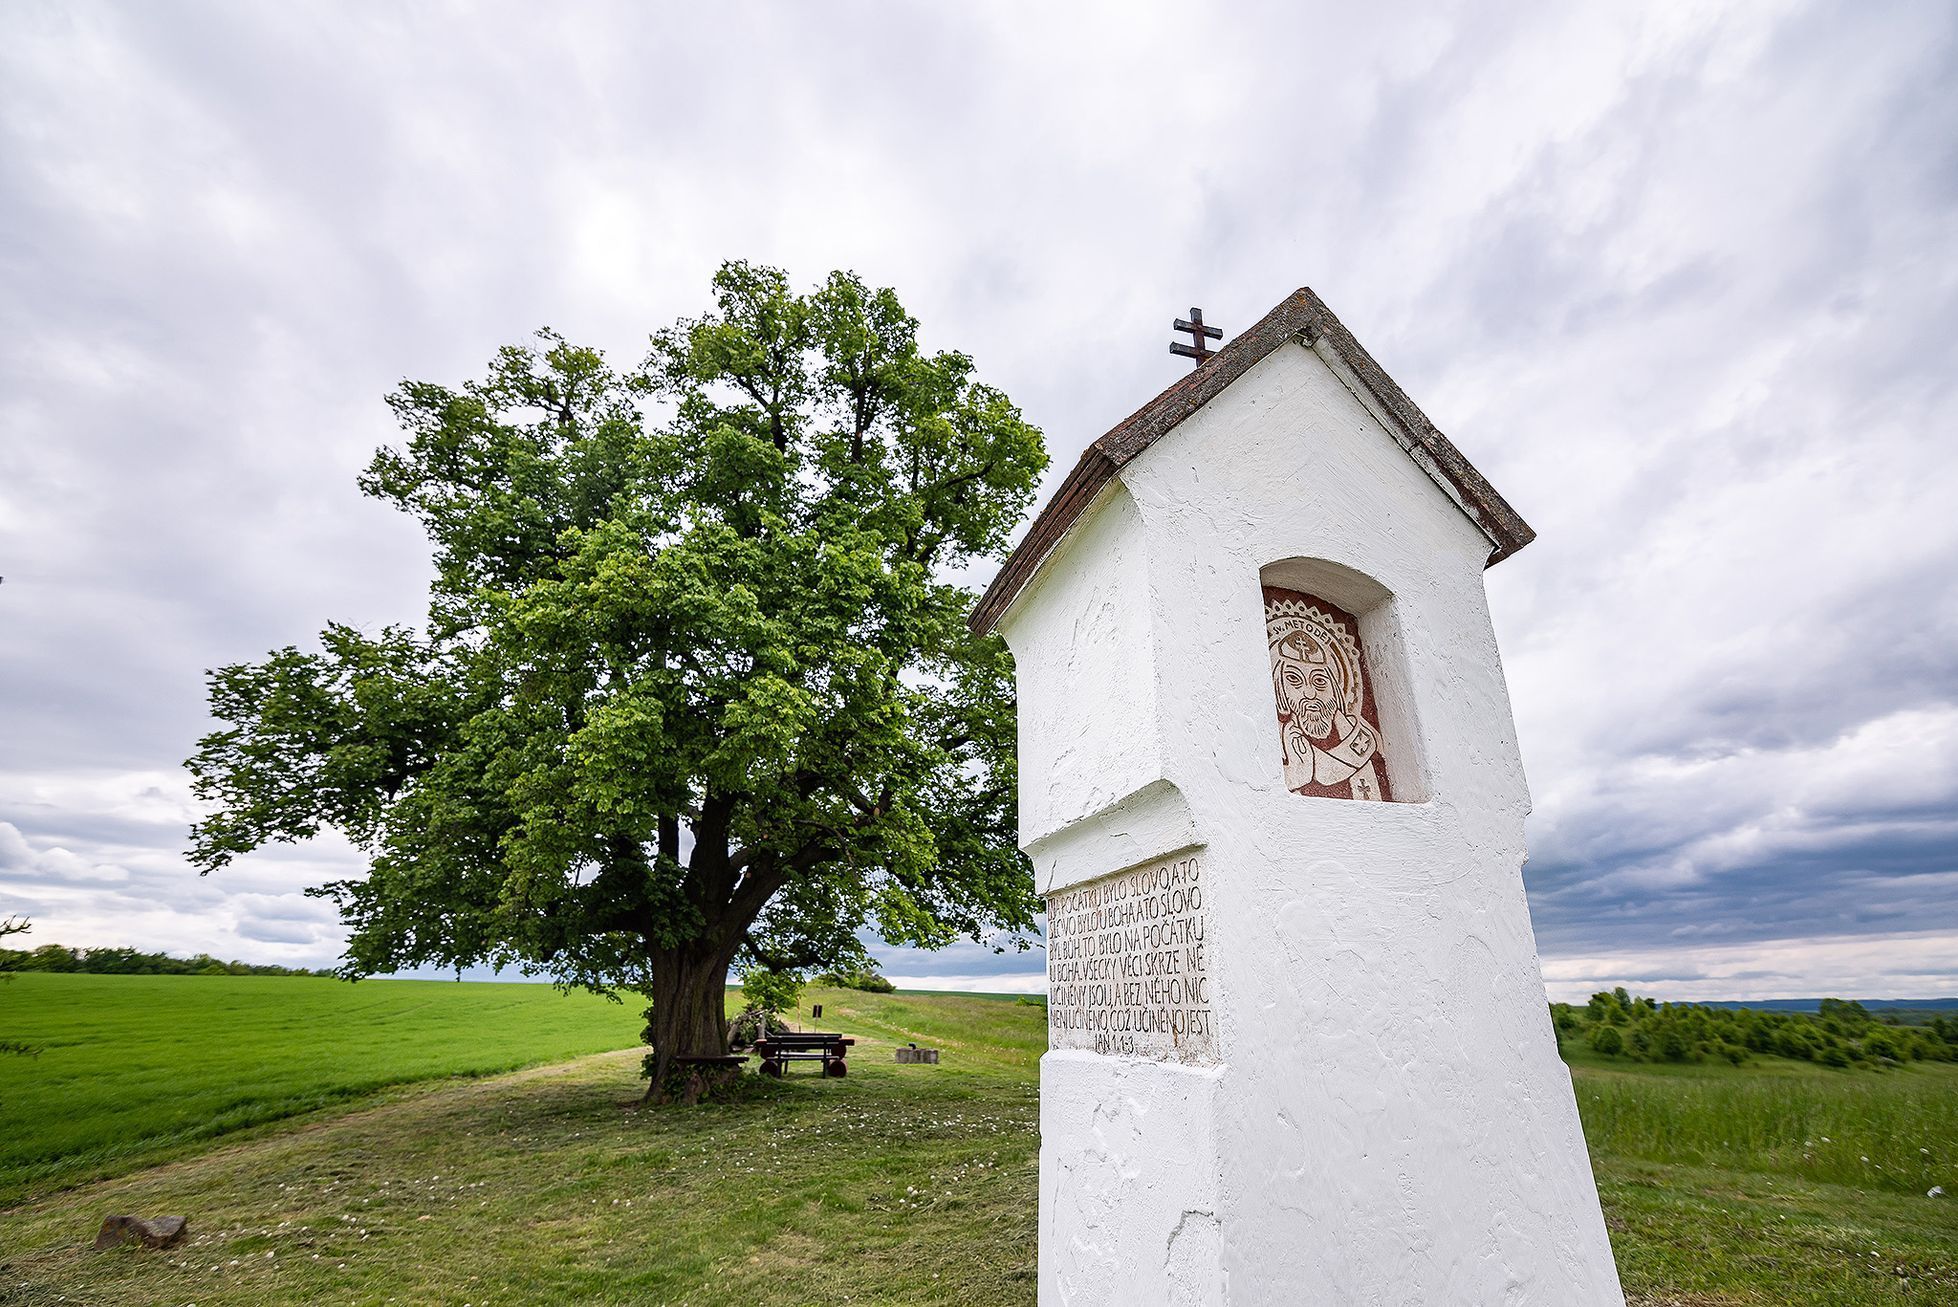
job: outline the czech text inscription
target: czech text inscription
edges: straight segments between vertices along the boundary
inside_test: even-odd
[[[1205,888],[1198,856],[1188,855],[1057,892],[1047,898],[1050,1047],[1185,1062],[1215,1060],[1211,983],[1207,970]]]

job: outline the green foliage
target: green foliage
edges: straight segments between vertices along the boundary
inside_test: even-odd
[[[786,1030],[788,1025],[778,1019],[781,1014],[794,1008],[802,986],[801,978],[793,973],[779,972],[756,966],[748,969],[743,976],[741,989],[745,1000],[744,1008],[731,1021],[729,1036],[731,1046],[738,1048],[750,1046],[760,1037]]]
[[[1835,1068],[1878,1069],[1911,1061],[1958,1061],[1958,1024],[1938,1014],[1924,1026],[1906,1026],[1877,1018],[1860,1003],[1824,998],[1816,1014],[1666,1003],[1630,995],[1621,989],[1594,994],[1585,1009],[1552,1004],[1553,1021],[1560,1034],[1581,1035],[1593,1052],[1609,1057],[1680,1064],[1722,1060],[1738,1067],[1753,1055],[1768,1055]]]
[[[789,1024],[780,1019],[779,1015],[748,1005],[734,1015],[729,1021],[728,1036],[730,1048],[736,1050],[751,1048],[758,1040],[772,1035],[788,1032]]]
[[[749,1007],[772,1014],[794,1009],[803,981],[796,974],[774,971],[760,967],[752,967],[743,975],[741,987]]]
[[[845,970],[825,972],[817,976],[813,983],[831,987],[878,993],[894,993],[896,987],[892,982],[876,972],[864,969]]]
[[[77,948],[48,943],[31,950],[0,949],[0,973],[35,972],[117,975],[227,975],[306,976],[327,973],[298,968],[220,960],[202,952],[189,958],[119,947]]]
[[[367,875],[323,886],[351,928],[346,974],[360,976],[412,966],[512,962],[600,992],[629,986],[653,997],[652,1041],[659,1056],[722,1051],[719,997],[730,966],[861,965],[860,929],[896,944],[935,948],[960,937],[1026,947],[1039,905],[1015,838],[1012,667],[1002,641],[968,631],[973,594],[945,576],[1003,551],[1047,463],[1040,435],[961,353],[926,353],[895,295],[842,273],[802,295],[778,271],[730,262],[713,279],[716,311],[657,332],[644,364],[626,372],[550,333],[499,353],[484,380],[456,388],[410,381],[390,401],[408,440],[375,456],[361,487],[418,518],[432,542],[437,573],[425,630],[325,628],[318,653],[291,648],[210,674],[212,713],[227,725],[205,738],[188,765],[210,812],[195,828],[191,860],[207,872],[258,846],[338,829],[368,854]]]

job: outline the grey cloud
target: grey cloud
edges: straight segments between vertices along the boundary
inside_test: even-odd
[[[241,938],[254,941],[277,944],[312,945],[318,943],[318,932],[303,925],[277,920],[265,920],[249,918],[237,924],[236,931]]]
[[[914,977],[950,976],[955,977],[1018,975],[1044,970],[1046,954],[1037,947],[1024,952],[1011,948],[1001,953],[986,945],[962,941],[934,951],[883,946],[873,940],[867,940],[883,972]]]
[[[1050,434],[1054,486],[1083,445],[1181,372],[1164,350],[1167,319],[1194,301],[1230,331],[1310,282],[1541,532],[1538,544],[1488,575],[1536,805],[1528,880],[1545,958],[1958,927],[1941,879],[1958,865],[1942,815],[1958,808],[1958,770],[1938,733],[1885,753],[1875,733],[1958,713],[1958,490],[1950,242],[1958,200],[1957,18],[1936,6],[1641,9],[1459,4],[1391,20],[1322,6],[1237,6],[1202,25],[1130,7],[741,13],[482,7],[461,23],[427,11],[123,4],[9,10],[0,19],[0,712],[0,818],[27,852],[0,866],[0,891],[34,907],[39,937],[292,956],[310,929],[330,956],[337,929],[300,887],[360,867],[344,843],[269,852],[201,881],[181,861],[188,797],[166,785],[203,730],[202,669],[309,639],[330,618],[369,626],[418,618],[426,552],[411,524],[357,495],[353,476],[392,431],[379,399],[404,376],[456,381],[544,322],[630,360],[651,328],[700,306],[709,269],[736,254],[784,263],[805,281],[841,265],[898,287],[936,345],[966,349]],[[885,959],[902,974],[969,976],[1039,965],[977,948]],[[1641,953],[1650,976],[1759,979],[1701,960],[1675,967]],[[121,887],[80,880],[102,866],[128,875]]]

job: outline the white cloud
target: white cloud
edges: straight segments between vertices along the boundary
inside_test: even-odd
[[[16,885],[49,882],[68,887],[105,888],[125,884],[131,879],[126,868],[109,863],[93,863],[64,847],[56,846],[40,850],[34,849],[11,823],[0,822],[0,877],[0,891],[10,882]]]
[[[1583,1003],[1592,993],[1622,985],[1636,993],[1672,1001],[1834,997],[1943,998],[1958,996],[1958,932],[1907,932],[1847,939],[1808,937],[1758,941],[1744,945],[1712,947],[1683,946],[1544,959],[1542,968],[1551,1000]]]
[[[1016,994],[1044,994],[1047,990],[1047,978],[1043,972],[961,975],[886,975],[887,979],[900,989]]]

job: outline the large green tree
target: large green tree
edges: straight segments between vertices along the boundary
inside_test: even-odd
[[[209,674],[211,706],[220,723],[188,763],[208,814],[193,830],[192,860],[206,873],[261,845],[341,830],[368,855],[366,875],[324,886],[351,930],[345,972],[357,976],[428,964],[516,963],[598,991],[637,990],[649,997],[650,1093],[659,1094],[673,1058],[725,1053],[724,988],[731,965],[782,968],[860,963],[863,928],[894,944],[936,947],[960,938],[1025,941],[1038,908],[1027,866],[1015,847],[1012,668],[1002,644],[967,630],[972,593],[947,578],[1003,551],[1046,463],[1041,434],[957,352],[926,353],[896,296],[842,272],[802,295],[776,270],[733,262],[714,277],[715,311],[656,333],[644,364],[626,372],[546,331],[536,346],[502,349],[480,384],[405,383],[390,400],[407,440],[373,459],[361,488],[417,516],[433,543],[437,571],[425,630],[325,628],[317,652],[293,647]]]

